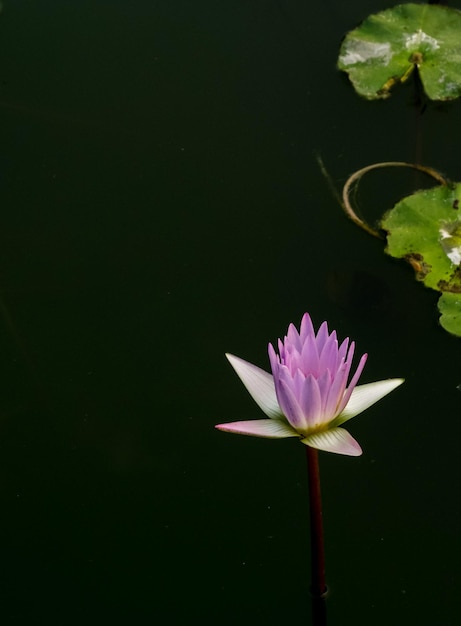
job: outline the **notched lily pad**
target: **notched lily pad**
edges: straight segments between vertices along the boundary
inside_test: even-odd
[[[342,44],[338,61],[338,68],[348,73],[350,79],[359,94],[368,99],[386,98],[395,84],[406,81],[416,66],[426,93],[431,100],[451,100],[461,96],[461,11],[440,5],[418,4],[409,3],[400,5],[371,16],[364,20],[359,27],[347,34]]]
[[[408,260],[416,271],[417,278],[433,289],[441,291],[456,290],[459,282],[458,271],[459,263],[455,263],[453,252],[461,242],[459,235],[461,212],[458,201],[461,197],[461,182],[448,186],[441,186],[416,192],[397,203],[393,209],[386,214],[381,222],[381,226],[387,233],[387,252],[392,256]]]
[[[449,332],[461,336],[461,182],[425,190],[419,191],[403,199],[390,211],[386,214],[381,222],[381,226],[387,233],[387,253],[396,258],[403,258],[409,262],[415,271],[416,278],[429,287],[442,293],[439,303],[439,309],[442,315],[440,323]]]

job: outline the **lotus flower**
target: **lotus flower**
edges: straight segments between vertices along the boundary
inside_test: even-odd
[[[400,385],[404,379],[392,379],[356,386],[367,359],[367,353],[362,356],[355,372],[348,383],[354,354],[355,344],[346,338],[339,346],[335,331],[329,333],[327,323],[323,322],[316,335],[310,316],[306,313],[302,319],[299,332],[292,323],[283,341],[278,341],[278,355],[271,343],[268,348],[272,375],[245,360],[230,354],[225,355],[253,398],[269,419],[231,422],[217,425],[216,429],[241,434],[269,438],[299,437],[302,443],[320,450],[346,455],[357,456],[363,454],[360,445],[341,425],[366,409]]]

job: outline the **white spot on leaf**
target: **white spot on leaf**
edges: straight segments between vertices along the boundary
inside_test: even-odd
[[[447,256],[453,265],[459,265],[461,262],[461,220],[456,220],[452,222],[443,221],[439,229],[441,246]]]
[[[389,43],[381,43],[369,42],[355,39],[348,41],[344,51],[339,60],[344,65],[351,65],[359,63],[365,63],[371,60],[380,60],[383,64],[387,64],[391,58],[391,47]]]
[[[425,33],[420,28],[418,31],[405,39],[405,47],[410,50],[410,49],[419,49],[423,43],[426,49],[435,50],[440,48],[438,41]]]

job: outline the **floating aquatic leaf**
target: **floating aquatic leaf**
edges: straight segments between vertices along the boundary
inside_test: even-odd
[[[452,262],[445,234],[455,229],[459,218],[458,199],[461,195],[461,183],[450,186],[441,186],[417,192],[403,199],[390,211],[385,216],[381,223],[382,228],[388,232],[386,251],[392,256],[408,260],[416,271],[418,279],[423,281],[427,287],[440,291],[451,290],[450,286],[454,281],[459,284],[458,267]]]
[[[387,98],[394,85],[407,79],[416,67],[427,95],[431,100],[450,100],[461,96],[461,11],[440,5],[418,4],[409,3],[400,5],[371,16],[364,20],[359,27],[347,34],[342,44],[338,61],[339,69],[347,72],[357,92],[367,99]]]
[[[394,257],[406,259],[415,270],[417,279],[422,281],[426,286],[443,293],[438,303],[442,315],[440,323],[449,332],[461,336],[461,212],[460,204],[461,196],[461,182],[416,192],[397,203],[394,208],[385,215],[381,223],[382,228],[387,232],[387,253]]]
[[[461,336],[461,294],[450,292],[444,292],[441,296],[438,302],[438,307],[441,314],[440,323],[443,328],[454,335]]]

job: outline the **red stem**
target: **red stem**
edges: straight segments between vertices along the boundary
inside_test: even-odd
[[[318,451],[306,445],[308,473],[310,510],[310,527],[311,549],[311,593],[315,601],[326,598],[327,588],[325,577],[325,560],[321,496]]]

